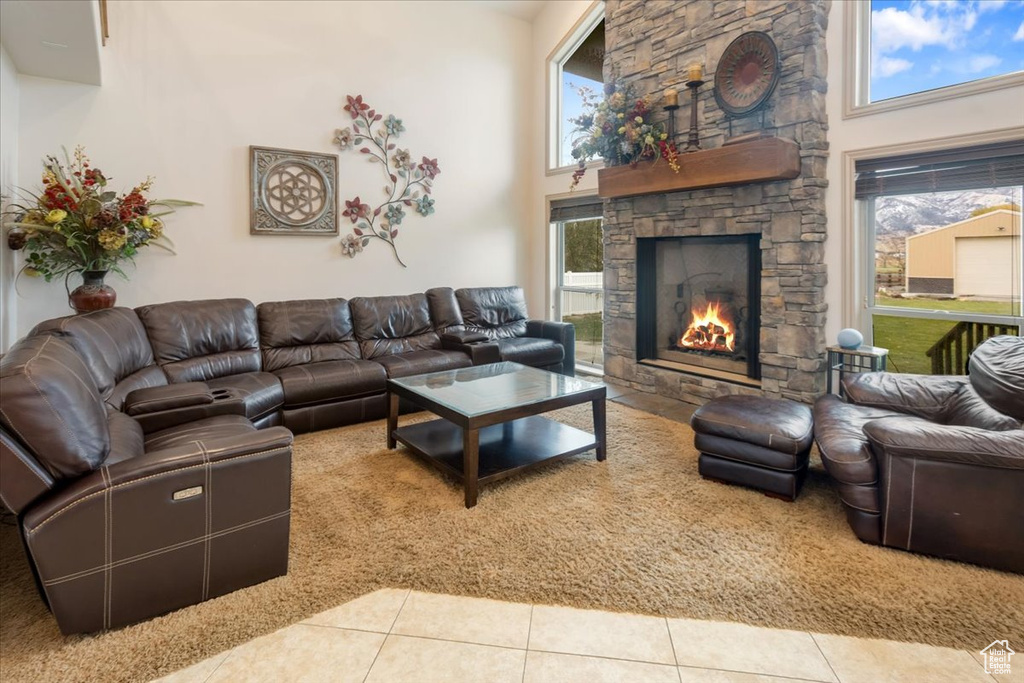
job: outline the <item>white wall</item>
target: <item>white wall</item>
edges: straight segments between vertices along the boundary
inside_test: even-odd
[[[830,154],[827,170],[829,186],[826,192],[826,207],[828,219],[828,238],[825,244],[829,283],[826,292],[826,300],[829,306],[825,338],[833,344],[839,329],[858,325],[853,316],[843,317],[844,281],[855,265],[854,256],[844,245],[842,232],[844,211],[842,185],[842,158],[844,153],[883,146],[900,145],[989,132],[1024,125],[1024,86],[961,97],[950,100],[846,119],[842,115],[843,72],[845,60],[852,58],[844,53],[845,13],[843,3],[832,3],[826,39],[828,58],[828,90],[826,104],[829,121],[828,135]]]
[[[550,232],[547,211],[547,199],[568,194],[573,168],[551,173],[547,172],[546,128],[548,120],[547,79],[547,58],[580,19],[586,15],[593,4],[592,0],[561,0],[556,2],[548,2],[534,20],[530,68],[529,90],[532,101],[531,118],[533,129],[530,175],[534,182],[530,213],[530,228],[528,281],[535,285],[527,292],[529,309],[548,318],[554,315],[552,295],[553,285],[552,277]],[[597,168],[588,170],[575,192],[580,194],[597,192]]]
[[[0,193],[3,197],[0,201],[4,209],[11,193],[18,184],[17,162],[18,158],[19,86],[17,74],[7,51],[0,44]],[[5,351],[16,338],[17,299],[14,295],[15,257],[6,245],[6,231],[0,230],[3,235],[0,246],[0,351]]]
[[[531,85],[530,26],[523,21],[461,2],[205,2],[148,0],[110,3],[111,38],[103,52],[104,86],[96,87],[21,76],[19,176],[35,181],[42,155],[81,143],[118,189],[127,189],[150,174],[155,177],[154,196],[197,200],[205,206],[182,210],[168,221],[167,232],[177,244],[177,257],[150,248],[140,255],[129,282],[112,278],[122,305],[183,299],[241,296],[257,301],[302,297],[375,295],[421,291],[432,286],[524,285],[535,300],[530,233]],[[416,157],[437,157],[442,171],[435,184],[436,214],[426,218],[410,214],[400,227],[399,250],[409,268],[400,268],[386,244],[376,241],[353,260],[341,256],[338,238],[249,236],[249,144],[333,153],[333,131],[352,122],[341,108],[346,94],[361,94],[374,107],[403,119],[407,131],[399,141]],[[17,330],[21,335],[39,320],[68,313],[62,284],[22,278]],[[384,182],[380,169],[355,152],[339,154],[339,198],[378,199]]]

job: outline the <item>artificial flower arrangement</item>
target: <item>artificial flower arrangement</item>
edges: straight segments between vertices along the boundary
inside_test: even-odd
[[[571,188],[575,188],[585,173],[588,161],[600,156],[608,166],[629,164],[634,165],[642,160],[664,158],[675,172],[679,172],[678,149],[668,138],[663,122],[652,122],[651,102],[649,97],[637,97],[633,84],[626,84],[617,78],[604,85],[604,101],[597,102],[592,90],[580,87],[583,113],[569,121],[574,125],[572,155],[579,165],[572,177]]]
[[[403,207],[411,208],[425,218],[435,212],[434,201],[431,195],[434,180],[441,172],[437,160],[423,156],[419,163],[414,160],[408,149],[401,149],[394,141],[406,130],[402,121],[393,115],[384,116],[364,102],[361,95],[346,97],[347,103],[343,108],[353,119],[352,127],[335,130],[334,142],[343,152],[365,142],[371,145],[358,148],[360,153],[368,156],[369,161],[380,164],[387,179],[383,189],[386,199],[373,208],[358,196],[346,201],[342,216],[348,218],[353,225],[352,233],[341,239],[342,253],[353,259],[374,238],[388,243],[401,267],[407,267],[399,256],[396,243],[400,225],[407,214]]]
[[[146,197],[153,183],[150,177],[122,195],[107,189],[109,180],[100,169],[92,166],[80,145],[69,159],[65,149],[63,165],[55,156],[45,156],[41,195],[28,193],[24,203],[13,202],[4,215],[13,217],[9,222],[8,245],[15,250],[23,249],[27,254],[21,271],[27,275],[42,276],[47,280],[80,272],[112,270],[126,277],[119,264],[124,261],[132,261],[140,248],[151,244],[173,253],[173,243],[163,232],[163,218],[180,206],[194,206],[196,202],[169,199],[151,200]]]

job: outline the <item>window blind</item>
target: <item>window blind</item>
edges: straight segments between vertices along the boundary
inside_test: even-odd
[[[589,195],[551,201],[550,219],[551,223],[602,218],[603,214],[603,204],[600,197],[593,195]]]
[[[859,199],[875,196],[883,196],[976,189],[1024,184],[1024,140],[996,144],[910,155],[903,155],[856,162],[855,197]]]

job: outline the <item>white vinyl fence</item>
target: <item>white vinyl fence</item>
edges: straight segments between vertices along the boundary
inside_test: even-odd
[[[563,289],[561,293],[561,310],[562,316],[599,313],[603,312],[603,272],[593,272],[573,273],[563,273]],[[592,292],[574,291],[568,288],[584,288],[597,290]]]
[[[563,285],[566,287],[571,287],[592,288],[599,289],[603,288],[603,272],[582,272],[578,273],[568,272],[563,274]]]

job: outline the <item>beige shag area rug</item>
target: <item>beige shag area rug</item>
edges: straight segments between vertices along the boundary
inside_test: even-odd
[[[0,528],[0,677],[3,681],[148,680],[380,588],[407,587],[423,591],[679,617],[737,621],[764,626],[911,641],[978,650],[996,638],[1024,643],[1024,577],[862,544],[847,526],[838,498],[820,466],[814,469],[799,500],[789,504],[746,489],[704,481],[698,476],[692,431],[684,425],[615,404],[608,404],[608,461],[598,464],[591,452],[482,489],[478,507],[465,509],[461,488],[401,450],[386,451],[382,421],[297,437],[295,448],[290,569],[286,576],[128,628],[95,636],[62,637],[36,592],[15,528]],[[560,420],[590,430],[588,405],[559,412]]]

